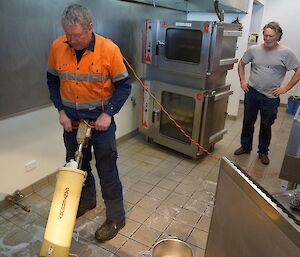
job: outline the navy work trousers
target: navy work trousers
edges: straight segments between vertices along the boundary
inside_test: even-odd
[[[253,136],[256,119],[259,111],[261,118],[259,135],[258,154],[268,154],[271,137],[271,127],[277,117],[278,107],[280,103],[280,98],[269,98],[263,94],[254,89],[249,86],[249,91],[245,94],[244,105],[244,114],[243,127],[241,135],[241,145],[245,151],[252,151]]]
[[[91,146],[93,146],[96,163],[97,172],[100,179],[100,183],[102,195],[106,208],[106,217],[115,222],[121,222],[125,217],[125,213],[123,201],[122,185],[119,176],[116,162],[117,160],[117,153],[115,135],[116,126],[114,121],[112,118],[112,123],[107,131],[102,131],[92,130],[92,136],[87,147],[83,149],[83,157],[81,169],[82,170],[87,172],[87,176],[84,187],[83,187],[80,201],[80,205],[86,205],[96,201],[96,193],[95,182],[90,163],[92,156]],[[64,141],[67,153],[66,154],[66,161],[68,162],[75,157],[75,153],[77,150],[78,144],[76,139],[77,131],[76,129],[71,132],[64,131]]]

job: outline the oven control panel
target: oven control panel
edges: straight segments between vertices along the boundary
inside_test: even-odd
[[[144,82],[145,88],[143,89],[142,102],[142,128],[147,129],[149,129],[150,121],[149,109],[150,107],[150,96],[148,92],[146,91],[150,91],[150,82],[149,80],[145,80]]]
[[[145,23],[145,30],[144,47],[144,54],[143,59],[144,63],[148,64],[152,64],[152,50],[153,52],[152,45],[152,38],[153,24],[152,20],[148,19],[147,19]]]

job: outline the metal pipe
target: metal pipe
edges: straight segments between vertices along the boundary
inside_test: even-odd
[[[224,20],[224,10],[220,10],[219,7],[219,2],[220,1],[216,0],[214,2],[214,8],[216,13],[218,17],[220,22],[223,22]]]
[[[18,202],[19,199],[24,197],[20,191],[16,191],[13,195],[8,195],[5,197],[5,201],[6,200],[22,208],[24,211],[29,212],[30,212],[30,209],[26,206],[25,206]]]

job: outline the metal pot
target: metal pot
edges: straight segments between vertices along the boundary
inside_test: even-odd
[[[153,246],[152,251],[152,257],[193,257],[193,254],[191,249],[189,245],[182,241],[176,238],[177,239],[173,238],[169,239],[164,239],[158,242]]]

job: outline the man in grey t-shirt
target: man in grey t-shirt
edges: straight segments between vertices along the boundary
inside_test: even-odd
[[[254,46],[248,49],[244,54],[238,65],[238,71],[241,87],[245,91],[244,110],[244,114],[243,127],[241,135],[241,147],[234,152],[235,155],[239,155],[249,153],[252,149],[254,127],[257,117],[258,111],[260,112],[261,120],[260,126],[258,152],[261,162],[266,165],[269,164],[268,154],[271,137],[271,127],[277,116],[277,110],[280,103],[279,95],[288,92],[292,87],[296,85],[300,78],[300,63],[296,56],[291,49],[279,44],[282,34],[282,30],[277,22],[271,22],[263,27],[263,35],[264,43],[260,45]],[[294,70],[295,72],[291,79],[285,86],[281,86],[287,71]],[[251,63],[250,77],[247,83],[245,79],[245,65]]]

